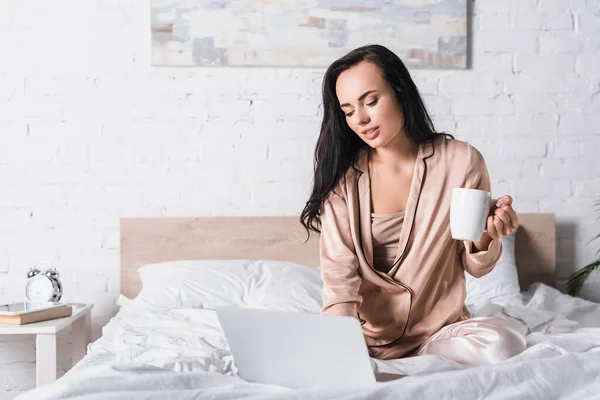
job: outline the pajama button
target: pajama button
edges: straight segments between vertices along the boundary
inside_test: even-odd
[[[377,286],[376,286],[374,290],[376,291],[374,292],[381,292],[381,287]]]

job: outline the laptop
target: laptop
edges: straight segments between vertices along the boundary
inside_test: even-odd
[[[290,388],[356,385],[364,385],[401,378],[405,375],[374,373],[359,321],[351,317],[246,308],[217,308],[216,312],[233,356],[240,377],[246,381],[277,385]]]

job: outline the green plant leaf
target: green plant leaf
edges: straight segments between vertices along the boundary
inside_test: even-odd
[[[590,274],[594,271],[600,269],[600,246],[595,254],[599,259],[591,263],[570,275],[566,287],[567,293],[573,296],[578,295],[585,281]],[[593,206],[598,214],[598,218],[600,221],[600,199],[593,202]],[[591,243],[600,239],[600,234],[598,234],[588,242]]]
[[[599,215],[600,217],[600,201],[596,201],[598,202],[593,203],[593,207],[594,207],[596,211]]]
[[[591,263],[579,270],[574,273],[570,276],[566,285],[566,289],[568,294],[572,296],[577,296],[579,293],[585,281],[590,274],[594,271],[600,268],[600,260]]]
[[[591,243],[600,239],[600,234],[598,234],[589,241],[589,244],[591,244]],[[600,247],[597,249],[596,256],[600,257]]]

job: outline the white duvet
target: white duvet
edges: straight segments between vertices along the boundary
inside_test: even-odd
[[[523,303],[503,307],[493,304],[471,310],[475,316],[497,315],[508,319],[520,327],[527,336],[527,348],[524,353],[498,364],[471,368],[434,356],[417,357],[388,361],[372,360],[375,371],[383,372],[400,372],[411,376],[399,380],[371,385],[292,390],[274,386],[246,382],[236,376],[236,368],[213,310],[185,308],[163,310],[153,307],[130,304],[123,304],[119,312],[104,329],[103,337],[91,345],[87,357],[66,375],[52,384],[20,395],[17,399],[317,399],[411,399],[415,398],[548,399],[552,398],[579,399],[600,398],[600,305],[565,295],[543,284],[535,284],[525,294]]]

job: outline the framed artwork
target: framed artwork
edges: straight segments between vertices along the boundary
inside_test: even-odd
[[[326,67],[333,61],[353,49],[366,44],[381,44],[398,54],[410,68],[467,68],[467,0],[207,0],[151,0],[151,36],[152,66],[189,66]]]

